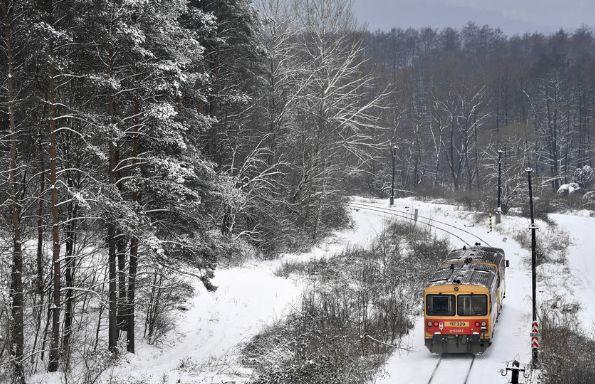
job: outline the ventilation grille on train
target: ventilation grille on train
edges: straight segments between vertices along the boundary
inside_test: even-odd
[[[435,272],[432,276],[430,280],[431,282],[444,281],[449,279],[453,272],[450,268],[448,269],[442,269]]]
[[[486,272],[479,271],[475,271],[472,275],[470,279],[470,283],[476,285],[482,285],[487,286],[491,276],[491,274]]]

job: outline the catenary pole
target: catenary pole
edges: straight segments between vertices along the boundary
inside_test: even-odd
[[[531,175],[533,171],[530,167],[526,171],[528,176],[529,198],[530,210],[531,226],[531,230],[532,266],[532,318],[533,322],[537,322],[536,290],[536,228],[534,220],[534,208],[533,201],[532,184]],[[538,360],[538,349],[532,345],[532,356],[533,364],[536,364]]]
[[[502,167],[501,160],[503,152],[502,150],[498,150],[498,186],[497,195],[498,193],[497,200],[496,220],[496,224],[499,224],[501,221],[501,215],[502,211],[501,206],[501,194],[502,190],[501,185],[501,173]]]
[[[394,193],[395,173],[395,161],[397,148],[395,144],[391,149],[392,165],[392,178],[391,187],[390,206],[392,207],[394,203]]]
[[[497,207],[498,211],[501,211],[501,159],[503,151],[502,150],[498,150],[498,194]]]

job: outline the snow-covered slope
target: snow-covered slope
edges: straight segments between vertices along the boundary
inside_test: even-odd
[[[594,260],[595,250],[595,217],[583,215],[565,214],[550,214],[549,216],[561,227],[567,231],[571,237],[571,244],[567,250],[567,259],[569,268],[573,278],[572,284],[574,285],[574,297],[581,306],[582,310],[578,314],[583,327],[590,332],[595,328],[595,264]]]
[[[277,277],[274,273],[284,261],[298,258],[302,260],[334,254],[350,246],[369,244],[385,227],[385,218],[372,213],[359,211],[353,213],[353,228],[338,232],[322,245],[305,254],[291,254],[274,261],[253,261],[241,267],[218,270],[213,281],[219,290],[208,294],[197,282],[196,293],[186,305],[187,311],[179,313],[174,330],[167,334],[163,342],[156,346],[142,345],[135,355],[128,354],[120,365],[104,375],[105,379],[116,376],[122,383],[137,380],[144,383],[234,383],[248,381],[252,372],[242,367],[239,361],[241,347],[266,326],[283,318],[291,307],[297,303],[303,288],[301,281]]]

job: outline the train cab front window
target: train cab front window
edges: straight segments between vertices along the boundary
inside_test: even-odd
[[[457,300],[457,312],[459,316],[482,316],[487,315],[487,295],[458,295]]]
[[[451,316],[455,315],[455,299],[454,295],[439,295],[431,294],[426,296],[426,315],[431,316]]]

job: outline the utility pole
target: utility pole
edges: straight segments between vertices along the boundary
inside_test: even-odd
[[[501,185],[501,160],[503,152],[502,150],[498,150],[498,194],[497,201],[496,220],[496,224],[499,224],[501,221],[501,215],[502,211],[501,206],[501,190],[502,192]]]
[[[528,179],[529,195],[531,226],[531,233],[532,237],[531,241],[532,247],[532,321],[533,319],[531,336],[532,362],[534,366],[538,361],[538,339],[539,335],[538,330],[537,312],[536,301],[536,228],[534,220],[534,210],[531,175],[533,171],[530,167],[526,169]]]
[[[390,206],[392,207],[394,204],[394,193],[395,173],[395,161],[396,157],[397,147],[396,145],[393,145],[391,149],[392,153],[391,152],[392,158],[392,178],[391,187]]]

